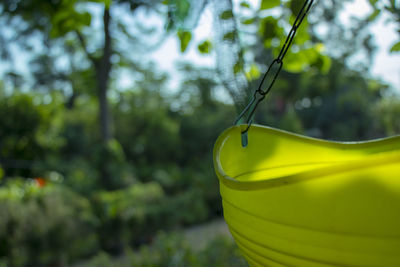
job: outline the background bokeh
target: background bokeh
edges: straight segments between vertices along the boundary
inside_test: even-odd
[[[233,122],[254,91],[267,67],[277,54],[303,1],[299,0],[264,0],[260,1],[234,0],[50,0],[2,0],[0,7],[0,266],[247,266],[227,232],[221,229],[222,211],[218,183],[212,164],[212,148],[217,136]],[[395,0],[365,1],[367,12],[359,16],[348,16],[359,1],[329,1],[317,1],[298,31],[291,49],[285,57],[282,71],[271,92],[258,108],[254,119],[258,123],[317,138],[345,141],[358,141],[400,134],[400,87],[370,72],[382,48],[372,30],[384,17],[386,27],[395,29],[387,51],[394,58],[399,58],[400,6]],[[179,58],[166,69],[161,67],[174,58]],[[209,29],[209,34],[197,34],[202,27]],[[165,45],[175,41],[179,46]]]

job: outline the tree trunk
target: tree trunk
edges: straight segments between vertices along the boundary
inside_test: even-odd
[[[74,108],[76,99],[78,96],[78,92],[77,94],[73,88],[73,94],[70,96],[65,104],[65,106],[68,110],[72,110]]]
[[[105,7],[103,17],[103,34],[104,38],[103,51],[101,58],[97,58],[87,50],[87,45],[83,35],[78,31],[75,32],[77,35],[79,41],[88,58],[93,63],[95,70],[95,75],[99,105],[99,121],[101,137],[99,166],[101,183],[105,188],[111,189],[114,187],[109,169],[109,163],[111,159],[111,155],[108,150],[107,143],[112,137],[111,126],[112,122],[107,99],[107,94],[108,86],[112,64],[111,65],[112,46],[111,42],[110,25],[111,19],[109,7]]]
[[[107,143],[112,137],[111,128],[111,117],[107,97],[108,84],[109,82],[111,67],[111,62],[110,60],[112,53],[110,30],[110,22],[111,18],[109,9],[105,7],[103,18],[104,30],[103,28],[104,39],[103,54],[100,60],[95,61],[96,76],[97,84],[97,91],[99,103],[99,118],[101,138],[101,154],[99,163],[100,177],[102,185],[108,189],[113,189],[114,185],[112,179],[112,175],[109,169],[110,154],[108,150]]]
[[[97,84],[98,88],[99,106],[99,113],[100,127],[101,135],[103,143],[105,143],[112,138],[111,127],[111,118],[107,98],[107,92],[109,79],[111,68],[111,62],[110,60],[112,52],[111,47],[111,39],[109,25],[110,27],[110,14],[109,9],[105,8],[103,17],[104,27],[104,42],[103,53],[102,57],[98,63],[96,67]]]

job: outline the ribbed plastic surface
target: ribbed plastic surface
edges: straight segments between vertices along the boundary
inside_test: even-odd
[[[215,169],[220,181],[220,190],[223,201],[224,216],[232,234],[250,266],[400,266],[400,136],[360,143],[342,143],[313,139],[262,126],[253,125],[248,132],[248,147],[241,147],[241,126],[232,127],[221,134],[214,147],[214,161]]]

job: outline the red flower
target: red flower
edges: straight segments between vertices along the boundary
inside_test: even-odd
[[[41,187],[45,186],[46,182],[46,180],[40,177],[36,177],[38,178],[34,178],[34,179],[39,187]]]

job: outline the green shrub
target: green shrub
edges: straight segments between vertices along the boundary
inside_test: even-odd
[[[97,250],[98,244],[94,229],[97,222],[92,213],[89,201],[61,185],[49,184],[41,186],[34,180],[25,180],[13,179],[13,181],[0,188],[0,258],[5,258],[9,266],[24,266],[28,264],[32,266],[57,264],[58,265],[74,261],[90,254]]]
[[[124,189],[112,191],[107,191],[101,192],[94,196],[94,205],[96,213],[101,222],[98,232],[103,250],[114,253],[118,253],[122,251],[123,247],[131,243],[138,242],[146,242],[148,237],[148,232],[154,231],[148,224],[149,211],[153,205],[159,205],[162,201],[164,197],[164,193],[160,185],[156,183],[149,183],[147,184],[136,184]]]
[[[224,236],[220,236],[215,238],[202,252],[200,252],[199,258],[200,266],[236,267],[243,267],[248,266],[247,262],[245,261],[238,248],[236,244],[230,239]]]
[[[374,128],[379,129],[381,132],[379,136],[386,136],[400,134],[400,122],[399,118],[400,114],[400,97],[395,95],[390,98],[386,98],[376,103],[373,109],[375,118],[372,122]]]
[[[135,184],[125,189],[101,192],[94,196],[94,205],[96,213],[101,222],[98,231],[101,242],[102,248],[106,251],[116,254],[122,252],[124,247],[130,245],[137,246],[137,245],[150,242],[156,232],[162,229],[169,229],[181,225],[192,224],[204,220],[208,215],[206,206],[198,191],[189,191],[173,196],[167,196],[160,185],[155,182],[144,184]]]
[[[158,213],[162,213],[163,221],[167,223],[168,228],[175,226],[182,226],[196,224],[205,221],[209,217],[209,213],[208,208],[204,199],[202,192],[196,189],[191,189],[169,197],[158,208]]]
[[[33,167],[38,167],[31,165],[33,161],[41,160],[44,155],[44,150],[38,142],[36,136],[40,125],[45,123],[44,119],[38,107],[33,102],[33,96],[26,94],[16,94],[11,97],[1,98],[0,103],[0,157],[2,160],[2,168],[4,169],[6,176],[22,175],[26,176],[30,175],[34,172]]]
[[[98,267],[121,266],[121,267],[125,265],[119,265],[115,264],[115,263],[110,255],[103,251],[100,251],[93,257],[89,260],[81,264],[80,264],[76,266],[83,267]]]
[[[194,266],[198,266],[198,262],[195,254],[190,248],[181,235],[175,233],[169,234],[161,232],[155,239],[151,246],[142,246],[138,253],[134,253],[130,255],[129,259],[131,266],[154,267],[152,266],[165,267],[175,267]]]
[[[142,245],[140,249],[135,251],[129,248],[125,248],[124,255],[114,258],[102,251],[97,254],[89,260],[75,267],[90,267],[107,266],[130,267],[212,267],[248,267],[248,265],[240,253],[235,243],[230,238],[223,236],[218,236],[207,245],[203,250],[199,251],[193,250],[190,244],[186,242],[182,234],[178,232],[165,233],[161,231],[156,237],[151,245]]]
[[[209,267],[247,267],[248,265],[241,255],[235,243],[230,239],[224,236],[218,236],[212,241],[201,251],[197,252],[192,249],[191,248],[190,244],[186,243],[182,235],[178,233],[168,233],[168,234],[161,232],[156,238],[151,246],[143,246],[138,252],[134,253],[131,252],[127,254],[129,260],[130,266],[155,267],[153,266],[164,267],[177,267],[181,266],[200,267],[208,266]]]

